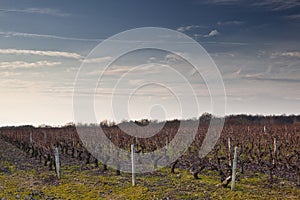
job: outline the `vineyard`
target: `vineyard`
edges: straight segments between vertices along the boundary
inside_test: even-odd
[[[124,173],[119,168],[113,169],[109,167],[110,160],[116,159],[107,155],[99,160],[86,149],[93,148],[94,143],[84,144],[77,133],[78,128],[88,133],[97,134],[97,130],[101,128],[112,143],[122,149],[127,151],[130,158],[130,145],[135,144],[135,153],[142,154],[164,148],[176,136],[181,122],[183,132],[188,134],[191,126],[196,122],[192,120],[187,120],[183,122],[176,120],[166,122],[156,135],[148,138],[137,138],[127,134],[116,125],[103,123],[99,125],[78,125],[77,128],[73,125],[56,128],[52,127],[34,127],[30,126],[14,127],[1,127],[0,132],[1,141],[22,151],[28,160],[32,160],[36,163],[34,167],[41,169],[43,173],[50,173],[54,183],[64,181],[66,172],[71,168],[84,173],[92,172],[96,176],[113,177],[117,180],[124,178],[128,188],[134,188],[138,191],[147,186],[147,176],[160,176],[161,182],[166,182],[165,187],[172,187],[173,181],[178,182],[178,180],[170,180],[166,176],[184,178],[182,184],[188,182],[192,189],[183,189],[191,192],[186,192],[188,199],[233,198],[243,198],[243,196],[233,196],[244,192],[243,183],[258,177],[263,177],[260,183],[254,183],[266,189],[276,189],[280,190],[286,187],[291,188],[292,192],[285,193],[286,189],[276,194],[273,190],[274,199],[278,195],[289,195],[293,199],[299,198],[300,190],[300,126],[297,117],[260,117],[254,118],[242,116],[235,116],[227,117],[221,136],[211,152],[203,158],[199,158],[198,153],[208,129],[210,115],[201,118],[197,133],[192,143],[181,156],[166,167],[161,168],[159,160],[164,158],[155,156],[148,162],[153,168],[159,171],[137,175],[137,186],[130,187],[130,174]],[[204,191],[205,187],[198,189],[194,185],[207,183],[208,176],[212,178],[215,191],[230,192],[231,196],[215,196]],[[238,158],[236,165],[236,191],[230,191],[229,185],[232,180],[234,151],[236,146]],[[150,198],[167,199],[180,199],[186,197],[167,192],[156,196],[148,191]],[[110,196],[113,191],[107,193],[99,191],[93,198],[142,198],[143,196],[132,197],[128,196]],[[139,122],[125,122],[130,128],[130,123],[134,123],[152,129],[162,124],[158,122],[150,122],[146,120]],[[60,159],[60,167],[56,162],[55,148],[57,149]],[[52,193],[48,199],[65,199]],[[59,166],[62,177],[53,177]],[[165,148],[165,157],[171,154],[170,149]],[[106,151],[105,146],[97,149],[99,153]],[[254,193],[247,198],[253,198],[260,192]],[[8,189],[4,184],[0,184],[4,191]],[[143,191],[139,195],[147,194],[148,189]],[[0,172],[5,175],[4,167]],[[45,199],[44,195],[36,198]],[[137,164],[141,162],[137,157]],[[4,192],[4,196],[11,195]],[[209,191],[213,190],[210,186]]]

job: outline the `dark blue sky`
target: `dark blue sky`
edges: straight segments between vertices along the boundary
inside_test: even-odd
[[[276,114],[289,113],[299,114],[300,84],[300,1],[294,0],[264,0],[260,1],[232,0],[191,0],[187,1],[169,0],[154,0],[150,1],[130,0],[117,1],[105,0],[76,1],[72,0],[53,0],[49,1],[29,0],[20,0],[16,1],[2,0],[0,4],[0,61],[1,93],[7,96],[0,101],[0,109],[7,112],[13,110],[10,114],[0,114],[0,123],[8,124],[33,123],[37,124],[42,123],[62,124],[72,120],[70,92],[78,69],[80,65],[80,58],[84,57],[102,40],[120,32],[139,27],[162,27],[180,31],[197,40],[210,54],[216,63],[223,77],[228,98],[228,113]],[[15,117],[21,109],[23,113],[28,113],[31,109],[35,111],[32,117],[28,119],[24,116]],[[47,118],[40,114],[41,109],[51,117]],[[60,113],[58,118],[52,117],[56,113]],[[14,100],[17,98],[24,98],[24,101]],[[62,53],[53,55],[54,50]]]
[[[61,1],[18,1],[18,3],[9,1],[1,1],[1,29],[6,30],[20,32],[32,32],[42,34],[51,34],[69,37],[90,38],[106,38],[112,35],[132,28],[148,26],[155,26],[176,29],[181,26],[195,25],[204,26],[195,30],[189,30],[190,34],[204,34],[210,29],[218,29],[222,33],[218,39],[228,41],[258,42],[280,40],[293,40],[299,38],[299,13],[299,2],[295,1],[295,6],[274,10],[273,5],[252,5],[251,1],[236,1],[242,3],[235,3],[231,0],[220,1],[221,3],[212,3],[217,1],[176,1],[172,0],[156,1],[132,1],[89,1],[88,3],[80,1]],[[291,1],[281,1],[283,5],[287,4]],[[230,22],[241,22],[238,27],[235,23],[227,23]],[[297,19],[290,19],[294,16]],[[37,9],[35,13],[33,9]]]

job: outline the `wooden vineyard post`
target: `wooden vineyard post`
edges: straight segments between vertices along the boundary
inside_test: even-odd
[[[168,138],[166,135],[165,142],[164,154],[164,158],[166,159],[167,162],[167,158],[168,144]]]
[[[60,179],[60,163],[59,156],[59,152],[57,147],[55,147],[54,150],[55,162],[55,166],[58,179]]]
[[[34,143],[33,142],[32,131],[30,131],[30,144]]]
[[[134,155],[135,153],[134,144],[132,144],[131,147],[131,154],[132,168],[132,186],[135,186],[135,159]]]
[[[231,190],[233,191],[235,187],[236,173],[238,154],[237,150],[238,152],[238,147],[235,147],[234,150],[234,157],[232,169],[232,177]]]
[[[166,136],[165,141],[166,139],[165,144],[165,148],[167,151],[169,142],[168,140],[168,136]]]
[[[277,141],[275,136],[274,138],[274,153],[273,151],[274,154],[272,164],[275,165],[275,161],[277,153]]]
[[[300,154],[297,154],[297,166],[298,164],[296,172],[297,174],[296,173],[297,177],[297,186],[300,187],[300,167],[299,162],[300,164],[299,160],[300,162]]]
[[[231,166],[232,168],[232,163],[231,159],[232,161],[231,156],[231,151],[232,153],[231,146],[231,139],[229,136],[228,141],[228,157],[229,161],[228,159],[229,164],[228,162],[230,168]]]

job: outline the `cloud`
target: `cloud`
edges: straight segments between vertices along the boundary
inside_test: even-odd
[[[9,77],[21,75],[21,73],[19,73],[8,71],[3,71],[5,72],[0,72],[0,77]]]
[[[300,19],[300,14],[294,14],[296,15],[291,15],[285,16],[285,18],[290,19],[297,20],[295,19]]]
[[[129,84],[135,86],[140,86],[146,82],[145,80],[141,79],[131,79],[130,81],[129,79]]]
[[[264,0],[258,1],[250,0],[209,0],[205,1],[206,4],[210,4],[229,5],[235,5],[233,4],[249,6],[260,7],[264,8],[268,10],[275,11],[285,10],[293,8],[300,6],[300,4],[299,0]]]
[[[216,30],[212,30],[209,34],[202,36],[205,37],[211,37],[215,36],[220,35],[220,32],[219,31],[215,29]]]
[[[196,41],[197,40],[199,39],[197,38],[203,37],[208,38],[206,37],[211,37],[215,36],[220,35],[220,32],[219,31],[215,29],[215,30],[210,31],[208,34],[203,34],[205,35],[201,34],[195,34],[193,35]],[[212,42],[213,43],[217,44],[218,43]],[[203,41],[202,43],[204,43]]]
[[[239,2],[239,0],[208,0],[206,1],[205,2],[205,3],[214,4],[227,4]]]
[[[181,63],[183,58],[181,58],[185,55],[182,53],[176,52],[176,54],[172,53],[168,53],[165,57],[164,59],[164,63],[168,64],[180,61],[181,61]]]
[[[274,57],[272,58],[280,56],[291,57],[300,58],[300,52],[293,51],[295,52],[283,52],[277,53],[279,52],[275,53],[272,53],[271,57]]]
[[[25,91],[23,90],[26,89],[36,87],[40,87],[40,85],[35,83],[36,82],[26,80],[14,79],[0,79],[0,82],[2,87],[0,89],[3,90],[7,90],[11,91],[12,87],[14,89]]]
[[[49,15],[62,17],[69,16],[71,15],[69,13],[65,13],[55,9],[45,8],[28,8],[24,9],[0,9],[0,12],[10,12],[23,13],[34,14],[38,14]]]
[[[88,76],[92,76],[97,75],[97,76],[101,75],[101,74],[110,76],[111,75],[117,76],[121,76],[127,73],[135,67],[132,66],[112,66],[108,68],[104,70],[105,69],[101,68],[89,71],[90,72],[86,72],[87,77]],[[136,72],[141,68],[136,68],[138,69],[134,72]]]
[[[214,41],[203,41],[200,43],[207,44],[221,45],[225,45],[232,46],[230,45],[235,46],[241,46],[250,45],[250,43],[236,42],[230,42]]]
[[[106,75],[115,75],[119,76],[123,75],[127,73],[130,73],[130,75],[139,74],[139,73],[143,74],[148,73],[146,74],[155,73],[159,73],[160,71],[160,69],[155,68],[156,64],[149,63],[149,64],[137,66],[115,66],[108,68],[105,72]]]
[[[206,26],[194,25],[189,25],[187,26],[181,26],[177,28],[177,31],[184,32],[189,31],[193,29],[202,28],[206,28]]]
[[[296,84],[300,82],[300,77],[299,64],[298,60],[299,60],[300,53],[294,52],[284,52],[272,53],[267,50],[261,57],[257,57],[254,55],[245,55],[241,52],[233,52],[234,56],[228,53],[220,53],[220,55],[213,55],[214,60],[219,67],[225,84],[229,87],[235,87],[235,85],[241,89],[243,84],[248,85],[247,87],[251,87],[250,85],[255,84],[261,84],[262,88],[253,89],[253,93],[257,89],[262,89],[269,93],[269,89],[275,89],[281,87],[287,86],[287,84],[294,85],[289,88],[296,88]],[[262,50],[255,53],[260,54]],[[295,56],[292,58],[289,56]],[[274,83],[278,83],[275,86]]]
[[[231,21],[225,21],[221,22],[221,21],[216,24],[218,25],[224,26],[227,25],[241,25],[245,23],[246,22],[235,20]]]
[[[279,82],[294,83],[300,83],[300,80],[299,79],[285,78],[278,78],[262,77],[256,77],[252,76],[254,77],[241,77],[244,79],[259,81],[264,81]]]
[[[99,42],[103,40],[104,39],[88,39],[84,38],[66,37],[54,35],[42,34],[31,33],[17,32],[10,31],[6,32],[0,31],[0,35],[3,35],[5,37],[19,37],[36,38],[41,38],[52,39],[67,40],[78,41],[95,42]]]
[[[281,54],[284,56],[295,57],[300,58],[300,52],[286,52]]]
[[[62,63],[60,62],[51,62],[47,61],[43,60],[45,61],[31,62],[18,61],[8,62],[0,62],[0,69],[12,69],[29,68],[34,68],[48,66],[46,67],[59,65]]]
[[[93,58],[85,59],[84,58],[83,63],[87,64],[94,63],[100,63],[112,60],[112,57],[107,56],[105,57]]]
[[[27,50],[13,49],[0,49],[0,54],[23,54],[32,55],[45,56],[56,57],[60,57],[76,59],[81,59],[82,57],[82,56],[76,53],[69,52],[51,51],[32,50]]]
[[[273,11],[285,10],[293,8],[300,6],[300,4],[299,0],[260,0],[262,1],[253,2],[252,4],[253,6],[257,6],[264,7]]]

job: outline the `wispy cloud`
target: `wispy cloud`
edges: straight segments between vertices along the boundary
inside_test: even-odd
[[[0,49],[0,54],[22,54],[44,56],[57,57],[61,57],[75,59],[82,59],[82,56],[76,53],[69,52],[53,51],[49,51],[33,50],[29,50],[11,49]]]
[[[205,3],[214,4],[226,4],[239,2],[239,0],[208,0],[206,1],[205,2]]]
[[[145,80],[141,79],[131,79],[133,80],[129,80],[129,84],[133,86],[140,86],[145,83]]]
[[[204,2],[210,4],[231,5],[235,5],[233,4],[249,6],[261,7],[272,11],[276,11],[285,10],[293,8],[300,6],[300,4],[299,0],[263,0],[259,1],[249,0],[251,1],[245,0],[208,0]]]
[[[14,72],[10,71],[2,71],[4,72],[0,72],[0,77],[8,77],[17,76],[21,74],[21,73]]]
[[[294,14],[296,15],[291,15],[285,16],[285,18],[290,19],[300,19],[300,14]]]
[[[206,38],[211,37],[213,37],[221,34],[220,33],[218,30],[215,29],[211,31],[207,34],[198,34],[198,33],[193,35],[195,39],[196,40],[197,40],[202,37]],[[220,43],[211,42],[215,44],[219,44]],[[202,43],[204,43],[203,41]]]
[[[279,82],[295,83],[300,83],[300,80],[299,79],[285,78],[278,78],[262,77],[243,77],[243,79],[253,80],[258,81],[264,81]]]
[[[215,29],[216,30],[212,30],[209,34],[202,36],[205,37],[213,37],[221,34],[220,33],[219,31]]]
[[[300,52],[295,51],[292,51],[288,52],[280,52],[272,53],[271,57],[272,56],[273,57],[283,56],[287,57],[291,57],[300,58]]]
[[[91,75],[98,75],[103,73],[105,77],[107,75],[110,76],[121,76],[125,74],[130,73],[130,75],[139,74],[146,74],[144,73],[151,74],[149,73],[153,74],[157,73],[157,74],[161,73],[161,69],[156,67],[155,68],[155,64],[151,63],[144,66],[138,66],[140,67],[134,66],[130,66],[122,65],[124,66],[118,65],[114,65],[104,70],[105,69],[99,69],[93,70],[87,73],[86,75],[90,76]]]
[[[24,89],[30,89],[36,86],[40,87],[38,83],[37,85],[34,81],[23,80],[17,79],[0,79],[1,86],[5,86],[0,88],[2,90],[7,90],[11,91],[11,89],[18,90],[24,91]]]
[[[43,67],[56,66],[61,64],[61,62],[52,62],[44,60],[45,61],[31,62],[18,61],[8,62],[0,62],[0,69],[11,69],[32,68]]]
[[[229,25],[241,25],[245,23],[244,21],[232,20],[234,21],[222,21],[224,22],[220,21],[216,24],[222,26]]]
[[[218,42],[214,41],[204,41],[200,43],[206,44],[221,45],[225,45],[232,46],[230,45],[235,46],[240,46],[251,45],[250,43],[242,42],[228,42],[216,41]]]
[[[267,8],[273,11],[284,10],[290,9],[293,8],[300,6],[300,4],[299,0],[263,0],[261,1],[256,1],[251,4],[254,6],[259,6]]]
[[[107,56],[107,57],[92,58],[84,59],[83,62],[84,63],[88,64],[93,63],[100,63],[112,60],[112,57]]]
[[[5,37],[19,37],[36,38],[54,39],[63,40],[79,41],[90,42],[99,42],[103,40],[104,39],[89,39],[85,38],[67,37],[59,36],[55,35],[41,34],[32,33],[16,32],[11,31],[3,32],[5,31],[0,31],[0,35],[3,35]]]
[[[195,29],[202,28],[206,28],[206,26],[196,25],[188,25],[186,26],[181,26],[177,28],[177,31],[184,32],[189,31]]]
[[[24,9],[0,9],[0,12],[13,12],[20,13],[37,14],[49,15],[63,17],[70,16],[70,14],[68,13],[62,12],[58,10],[54,9],[46,8],[28,8]]]

